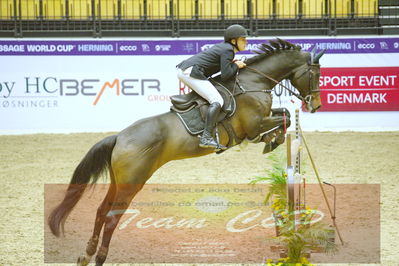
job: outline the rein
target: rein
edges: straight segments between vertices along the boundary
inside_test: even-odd
[[[280,82],[271,77],[264,73],[263,73],[256,69],[248,66],[244,67],[254,72],[259,74],[268,79],[281,86],[291,93],[296,97],[302,101],[308,103],[309,100],[307,98],[309,97],[304,97],[300,95],[301,94],[295,92],[286,86],[284,85]],[[306,70],[305,74],[307,72]]]

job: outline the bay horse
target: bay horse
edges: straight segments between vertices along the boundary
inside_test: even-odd
[[[103,265],[106,259],[112,235],[124,211],[154,172],[163,165],[172,160],[201,156],[214,153],[213,148],[199,148],[199,138],[188,133],[176,114],[172,112],[162,114],[137,121],[116,135],[107,137],[94,145],[87,153],[75,170],[63,200],[50,214],[48,218],[48,224],[53,234],[57,236],[64,232],[64,224],[68,216],[81,197],[90,182],[94,184],[102,173],[108,170],[111,184],[103,201],[97,210],[93,233],[87,245],[86,254],[78,258],[78,265],[87,265],[93,255],[97,253],[95,260],[97,265]],[[289,79],[291,83],[299,92],[298,97],[306,101],[306,108],[311,112],[315,112],[321,105],[319,85],[320,69],[319,59],[325,51],[318,53],[301,51],[300,47],[283,40],[277,39],[261,45],[257,55],[246,60],[247,67],[240,70],[237,77],[244,91],[235,97],[237,106],[235,113],[229,118],[231,127],[238,139],[254,139],[271,129],[284,124],[285,119],[282,115],[272,116],[272,100],[271,89],[279,82],[284,79]],[[220,137],[220,143],[228,146],[229,136],[224,127],[218,123],[217,127]],[[103,235],[101,245],[97,251],[100,234],[103,229]],[[270,141],[270,138],[262,138],[263,141]]]

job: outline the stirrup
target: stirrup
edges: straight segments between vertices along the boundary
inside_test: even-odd
[[[217,143],[216,145],[204,144],[200,143],[199,146],[199,147],[204,148],[214,148],[215,150],[216,151],[227,150],[227,147],[221,144]]]
[[[219,143],[218,144],[216,150],[218,151],[223,150],[223,151],[228,149],[229,148]]]
[[[211,137],[201,137],[200,140],[199,147],[204,148],[214,148],[216,150],[225,150],[228,148],[225,146],[220,144]]]
[[[218,147],[218,143],[211,137],[201,136],[199,146],[203,148],[216,148]]]

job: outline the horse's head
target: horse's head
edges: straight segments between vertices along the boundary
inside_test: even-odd
[[[315,48],[309,53],[307,53],[308,59],[307,63],[300,66],[295,69],[294,70],[289,78],[293,86],[298,90],[300,94],[303,98],[305,102],[305,108],[312,113],[316,112],[321,106],[320,91],[319,85],[320,71],[320,66],[319,61],[320,57],[324,54],[325,50],[321,51],[320,53],[316,53]]]
[[[301,47],[286,41],[278,39],[269,41],[270,45],[265,43],[260,45],[258,50],[252,51],[259,55],[252,57],[245,61],[247,68],[266,79],[274,85],[284,79],[289,79],[291,83],[299,92],[299,94],[291,91],[293,94],[305,102],[305,108],[312,113],[316,112],[321,106],[320,91],[319,87],[320,69],[319,60],[326,50],[321,51],[320,53],[316,53],[315,47],[311,53],[301,51]],[[259,77],[250,75],[247,79],[256,81],[248,82],[254,87],[259,81]],[[250,63],[254,65],[249,67]]]

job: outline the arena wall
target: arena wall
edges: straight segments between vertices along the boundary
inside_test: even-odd
[[[207,48],[221,40],[214,38],[189,39],[181,38],[142,39],[31,39],[27,40],[5,39],[0,40],[0,134],[51,133],[118,131],[139,119],[169,111],[170,103],[168,96],[187,92],[187,88],[179,84],[175,72],[175,65],[189,56]],[[327,49],[326,53],[321,60],[321,85],[323,105],[322,110],[314,115],[304,112],[301,116],[304,130],[359,131],[380,131],[399,130],[399,36],[372,37],[336,37],[288,38],[286,39],[301,46],[303,50],[310,51],[315,45],[318,50]],[[300,102],[283,91],[275,90],[274,107],[285,106],[292,111],[300,106]],[[248,50],[255,50],[258,45],[267,41],[270,37],[261,37],[249,39]],[[237,54],[237,58],[252,56],[250,51]]]

